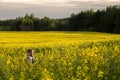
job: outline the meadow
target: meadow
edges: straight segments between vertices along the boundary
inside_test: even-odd
[[[0,80],[119,80],[120,78],[120,35],[118,34],[96,33],[98,32],[66,32],[68,31],[54,32],[50,31],[50,32],[10,32],[2,31],[4,32],[0,32]],[[35,63],[31,64],[30,62],[26,61],[27,54],[27,50],[30,48],[34,50],[35,50]]]

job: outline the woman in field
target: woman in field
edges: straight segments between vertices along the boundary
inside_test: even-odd
[[[35,61],[34,54],[34,50],[30,49],[28,49],[27,54],[28,52],[27,57],[27,59],[32,63],[36,62]]]

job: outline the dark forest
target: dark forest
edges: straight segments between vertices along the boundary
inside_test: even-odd
[[[18,17],[15,19],[4,20],[0,20],[0,30],[3,31],[28,31],[26,30],[33,31],[89,31],[102,32],[111,33],[115,33],[119,34],[120,32],[120,5],[116,5],[114,6],[108,6],[106,9],[100,10],[95,11],[92,9],[84,11],[80,11],[82,12],[76,14],[72,13],[70,17],[65,18],[61,19],[52,19],[48,17],[40,18],[34,16],[34,14],[27,14],[23,17]],[[30,29],[25,29],[28,28]]]

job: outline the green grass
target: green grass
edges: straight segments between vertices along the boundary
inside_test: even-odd
[[[120,35],[116,34],[99,33],[95,32],[63,32],[54,32],[50,31],[52,32],[0,32],[0,71],[1,75],[0,76],[0,80],[119,80],[120,78]],[[35,55],[36,61],[34,64],[30,64],[28,61],[26,62],[27,49],[28,49],[31,48],[35,50]]]

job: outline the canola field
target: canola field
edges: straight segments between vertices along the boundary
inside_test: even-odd
[[[120,78],[120,35],[118,34],[96,33],[98,32],[0,32],[0,80],[119,80]],[[26,61],[27,54],[27,50],[30,48],[32,49],[36,52],[34,53],[35,59],[35,63],[31,63]]]

